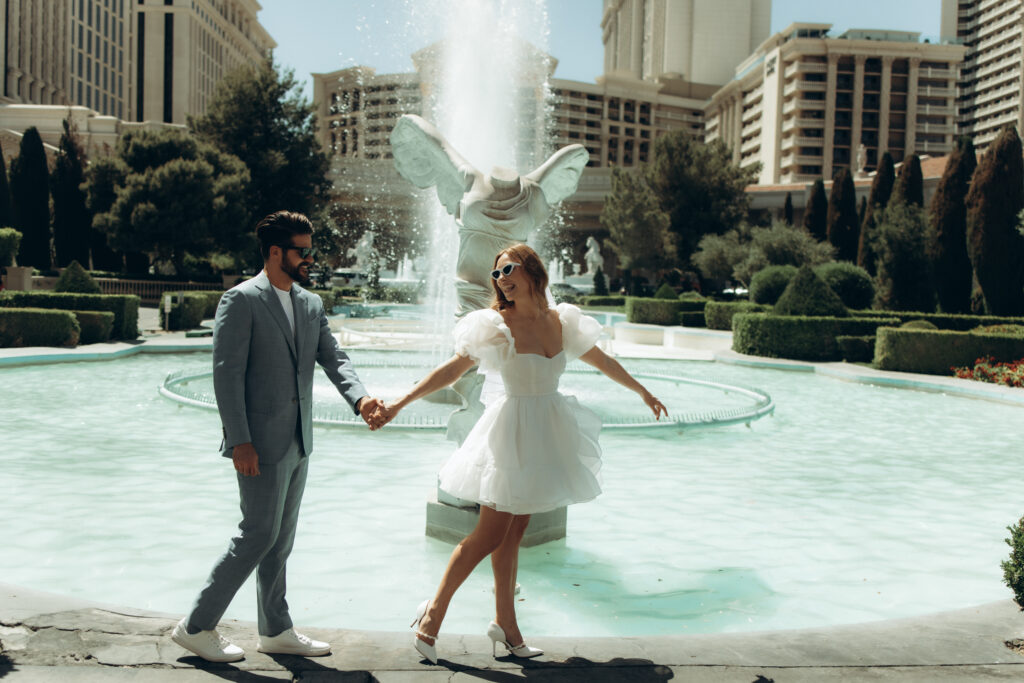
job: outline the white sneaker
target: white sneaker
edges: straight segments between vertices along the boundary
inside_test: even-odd
[[[323,656],[331,653],[331,646],[325,642],[314,640],[290,628],[276,636],[260,636],[258,650],[263,653],[274,654],[287,654],[303,656]]]
[[[204,630],[194,634],[188,634],[186,627],[186,619],[183,618],[176,626],[173,631],[171,637],[174,642],[204,659],[211,662],[234,662],[244,658],[244,651],[219,634],[216,630]]]

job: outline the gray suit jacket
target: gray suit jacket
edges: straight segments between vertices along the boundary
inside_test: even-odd
[[[280,301],[265,273],[261,273],[225,292],[217,309],[213,338],[214,388],[224,433],[221,455],[231,457],[234,446],[252,441],[262,463],[276,463],[282,458],[301,423],[301,444],[306,455],[312,452],[312,390],[315,364],[319,363],[342,396],[357,414],[356,404],[367,394],[348,357],[339,347],[329,329],[321,298],[294,284],[291,289],[296,328],[294,337]]]

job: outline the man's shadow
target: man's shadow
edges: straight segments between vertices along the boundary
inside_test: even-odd
[[[655,664],[652,660],[637,658],[616,658],[603,662],[597,662],[580,657],[571,657],[563,661],[539,661],[532,659],[521,659],[508,656],[496,658],[499,662],[518,662],[522,668],[516,672],[499,671],[458,664],[447,660],[438,660],[440,664],[452,671],[495,683],[521,683],[525,680],[540,683],[596,683],[629,681],[633,683],[662,683],[673,678],[674,674],[668,666]]]
[[[9,673],[15,671],[15,667],[12,660],[6,655],[0,653],[0,678],[4,677]]]
[[[293,680],[301,680],[304,675],[312,673],[330,673],[329,681],[341,683],[379,683],[369,671],[357,670],[344,671],[321,664],[313,659],[294,655],[268,654],[277,664],[292,674]],[[281,678],[242,669],[230,663],[213,663],[196,656],[185,656],[176,660],[229,681],[241,683],[281,683]]]

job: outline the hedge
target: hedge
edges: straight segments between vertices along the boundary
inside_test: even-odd
[[[48,346],[73,347],[77,345],[80,337],[80,330],[74,314],[69,311],[22,307],[0,307],[0,347]]]
[[[996,362],[1007,362],[1024,358],[1024,339],[1015,335],[942,330],[901,329],[885,327],[878,330],[874,361],[878,369],[929,374],[949,375],[953,366],[972,366],[979,357],[992,356]]]
[[[114,313],[107,311],[72,311],[78,323],[80,329],[79,344],[103,343],[109,341],[114,323]]]
[[[697,327],[701,328],[706,327],[706,321],[704,311],[681,311],[678,315],[678,324],[685,327]]]
[[[678,324],[678,317],[681,310],[680,306],[683,302],[676,299],[671,300],[635,297],[627,297],[625,307],[627,321],[631,323],[643,323],[669,326]]]
[[[760,304],[774,305],[778,300],[798,271],[797,267],[792,265],[770,265],[755,273],[751,279],[749,289],[749,297],[751,301]]]
[[[850,310],[851,315],[858,317],[893,317],[899,319],[901,323],[917,320],[924,320],[934,324],[941,330],[968,331],[980,326],[999,325],[1024,325],[1024,317],[1008,317],[962,314],[927,313],[923,312],[901,311]]]
[[[874,333],[880,326],[897,324],[896,319],[802,316],[780,316],[764,313],[739,313],[733,317],[733,350],[743,354],[814,361],[833,361],[842,358],[836,336],[866,336]]]
[[[761,312],[771,311],[771,306],[758,304],[746,301],[725,302],[709,301],[706,305],[704,311],[706,326],[710,329],[731,331],[733,318],[736,313]]]
[[[135,340],[138,336],[138,314],[140,299],[135,295],[116,295],[14,291],[0,292],[0,307],[9,308],[30,308],[57,309],[67,311],[109,311],[115,315],[110,339],[119,340]]]
[[[837,335],[836,340],[842,360],[848,362],[867,363],[871,363],[875,354],[876,335],[870,335],[850,336],[848,335]]]
[[[829,262],[818,266],[814,269],[816,273],[840,298],[846,307],[851,309],[864,308],[871,306],[875,296],[875,287],[868,272],[862,268],[847,262]]]
[[[625,306],[626,301],[626,297],[622,296],[592,296],[584,296],[580,297],[580,305],[585,307],[588,306]]]

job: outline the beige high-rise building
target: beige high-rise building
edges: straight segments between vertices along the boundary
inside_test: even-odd
[[[954,100],[957,69],[966,48],[920,42],[918,33],[893,31],[851,30],[834,39],[827,36],[830,24],[795,23],[768,39],[736,69],[734,79],[716,93],[705,110],[705,141],[723,140],[733,152],[733,157],[742,167],[761,163],[760,184],[804,182],[820,178],[830,179],[843,167],[862,173],[874,170],[882,153],[889,152],[897,163],[911,153],[940,156],[951,151],[954,137]]]
[[[984,149],[1005,125],[1015,125],[1019,133],[1024,127],[1024,73],[1021,66],[1024,53],[1024,3],[1020,0],[942,0],[942,37],[957,39],[968,49],[961,70],[956,102],[958,134],[969,136],[978,150]]]
[[[134,5],[135,99],[134,119],[153,120],[169,123],[185,123],[188,115],[198,116],[203,114],[220,79],[235,68],[248,64],[259,64],[277,44],[256,19],[261,7],[257,0],[138,0]]]
[[[68,103],[70,86],[70,0],[0,0],[0,9],[4,24],[0,39],[0,56],[3,60],[3,87],[0,93],[0,102],[27,104],[63,105]]]
[[[132,0],[70,0],[70,89],[68,95],[69,102],[86,107],[102,114],[124,119],[129,118],[131,113],[130,98],[131,33],[130,21],[132,9]]]
[[[720,86],[732,80],[735,68],[769,36],[770,26],[771,0],[605,0],[601,27],[605,51],[604,72],[606,76],[628,77],[655,82],[676,80],[691,83]]]

